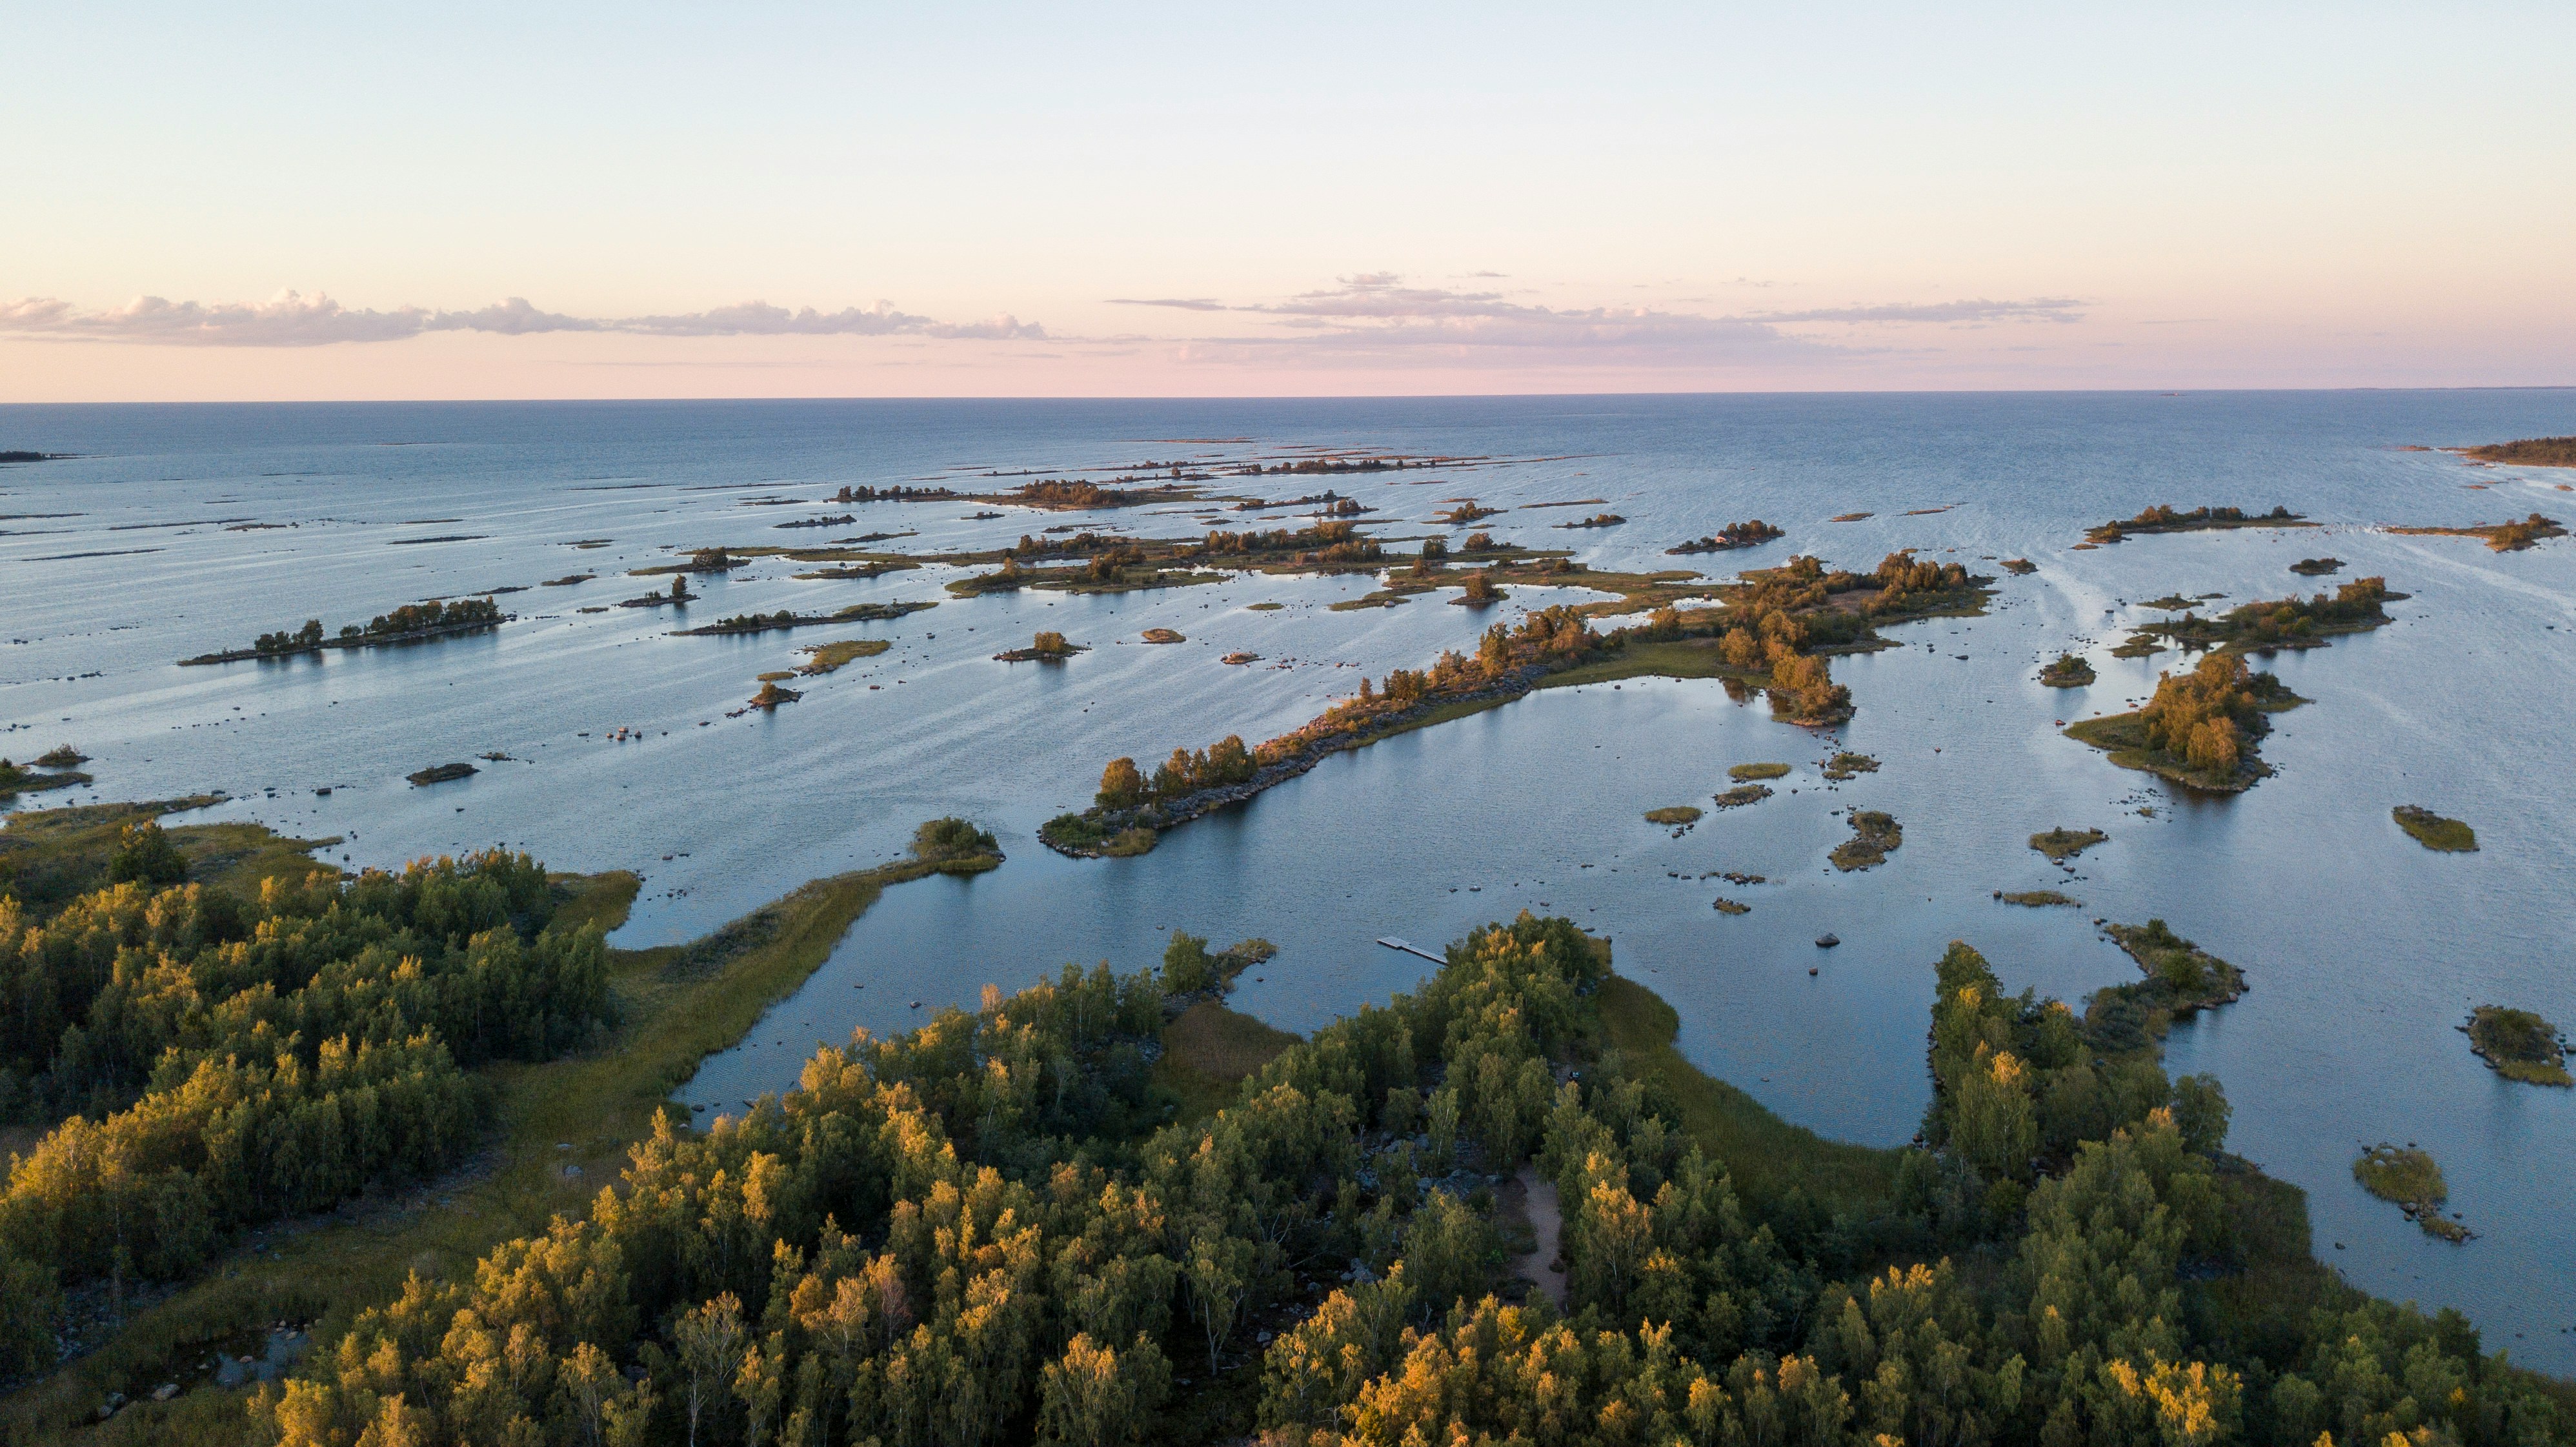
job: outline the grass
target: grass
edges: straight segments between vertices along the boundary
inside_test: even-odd
[[[2090,847],[2107,841],[2110,836],[2098,829],[2071,830],[2058,827],[2042,833],[2035,833],[2029,837],[2029,847],[2041,853],[2053,862],[2061,862],[2079,855]]]
[[[1837,752],[1824,768],[1824,777],[1830,780],[1843,781],[1851,779],[1861,773],[1874,773],[1880,768],[1880,761],[1871,756],[1850,752]]]
[[[821,675],[828,674],[857,659],[878,656],[890,650],[892,642],[884,639],[850,639],[801,647],[799,651],[807,655],[807,661],[794,672],[806,675]]]
[[[1856,810],[1850,817],[1855,837],[1836,847],[1827,857],[1836,868],[1847,872],[1868,869],[1884,862],[1887,855],[1902,846],[1902,830],[1893,816],[1880,811]]]
[[[1732,766],[1728,771],[1729,777],[1740,782],[1783,778],[1792,771],[1789,764],[1774,762],[1758,762]]]
[[[1212,1000],[1202,1000],[1189,1007],[1163,1030],[1164,1052],[1154,1066],[1155,1081],[1179,1097],[1177,1122],[1186,1124],[1204,1119],[1235,1102],[1241,1083],[1301,1038]]]
[[[2427,1233],[2455,1243],[2467,1240],[2471,1234],[2466,1228],[2442,1216],[2440,1208],[2447,1199],[2447,1186],[2438,1165],[2428,1153],[2411,1145],[2403,1148],[2384,1143],[2365,1149],[2352,1165],[2355,1179],[2372,1195],[2400,1205]]]
[[[1718,912],[1732,916],[1744,915],[1751,913],[1751,906],[1735,900],[1719,897],[1713,901],[1713,906]]]
[[[1128,828],[1113,836],[1102,846],[1102,853],[1109,857],[1134,857],[1150,852],[1159,840],[1159,832],[1142,825]]]
[[[1247,611],[1275,611],[1286,607],[1283,603],[1272,601],[1265,601],[1247,605]]]
[[[436,1182],[368,1199],[342,1212],[269,1228],[264,1253],[238,1249],[173,1297],[132,1317],[113,1342],[15,1398],[0,1421],[0,1439],[24,1441],[66,1430],[111,1390],[141,1397],[203,1355],[206,1344],[281,1319],[313,1319],[317,1341],[330,1341],[364,1307],[392,1297],[410,1272],[458,1278],[498,1241],[542,1232],[555,1213],[580,1215],[702,1059],[737,1042],[769,1005],[797,989],[887,886],[940,873],[974,872],[1000,863],[990,854],[916,860],[817,880],[694,943],[611,953],[611,976],[622,1022],[601,1049],[540,1064],[508,1063],[484,1069],[502,1104],[492,1144],[464,1170]],[[558,877],[558,927],[621,924],[639,886],[635,875]],[[115,1432],[133,1441],[167,1440],[179,1419],[239,1421],[239,1394],[200,1390],[168,1404],[144,1404],[120,1414]],[[265,832],[247,824],[172,830],[182,849],[241,874],[301,855],[294,841],[274,840],[236,854],[226,831]],[[223,1405],[209,1418],[206,1398]]]
[[[1697,1069],[1677,1050],[1678,1016],[1670,1005],[1636,981],[1614,975],[1604,980],[1594,997],[1605,1043],[1621,1052],[1629,1069],[1658,1088],[1672,1119],[1732,1176],[1735,1187],[1757,1205],[1780,1201],[1795,1190],[1831,1208],[1865,1216],[1883,1212],[1892,1197],[1900,1151],[1875,1149],[1828,1139],[1779,1118],[1746,1093]]]
[[[1657,642],[1632,640],[1627,647],[1602,660],[1552,674],[1535,685],[1540,689],[1583,685],[1651,675],[1684,678],[1735,676],[1756,678],[1768,676],[1731,668],[1722,661],[1714,638],[1699,638]]]
[[[2053,889],[2002,893],[1998,896],[2006,903],[2028,907],[2081,907],[2081,901]]]
[[[1696,822],[1703,816],[1703,811],[1695,806],[1670,806],[1646,811],[1643,817],[1647,822],[1668,826],[1688,825]]]
[[[2467,1028],[2473,1051],[2506,1078],[2522,1082],[2563,1087],[2576,1086],[2565,1066],[2565,1051],[2555,1026],[2535,1012],[2488,1005],[2477,1007]]]
[[[2408,834],[2428,849],[2444,852],[2474,852],[2479,848],[2473,828],[2461,821],[2444,817],[2418,805],[2400,805],[2391,810],[2393,819]]]

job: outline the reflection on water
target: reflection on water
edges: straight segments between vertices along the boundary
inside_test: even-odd
[[[1012,859],[993,875],[892,889],[807,986],[685,1092],[719,1109],[787,1083],[815,1040],[888,1029],[1073,961],[1147,964],[1170,928],[1281,945],[1236,1004],[1299,1031],[1416,982],[1424,963],[1374,944],[1384,934],[1433,945],[1521,908],[1563,913],[1616,940],[1619,964],[1674,1002],[1690,1057],[1813,1128],[1883,1145],[1908,1139],[1921,1108],[1931,964],[1949,938],[1973,941],[2010,983],[2072,998],[2135,970],[2088,922],[2159,916],[2247,970],[2247,998],[2174,1034],[2168,1064],[2225,1080],[2239,1150],[2310,1190],[2320,1253],[2373,1291],[2465,1307],[2522,1362],[2576,1370],[2561,1294],[2529,1291],[2576,1254],[2576,1099],[2495,1078],[2450,1028],[2490,1000],[2576,1021],[2566,852],[2575,551],[2490,555],[2469,540],[2387,538],[2352,522],[2490,520],[2555,505],[2549,478],[2385,449],[2571,430],[2563,395],[2508,393],[2262,397],[1639,399],[1426,403],[0,410],[8,443],[99,456],[0,473],[0,512],[83,515],[0,523],[13,600],[0,710],[33,752],[76,741],[109,798],[230,789],[219,815],[338,835],[354,864],[507,840],[565,868],[639,867],[649,881],[626,943],[684,938],[812,877],[888,858],[922,817],[961,812],[998,827]],[[1083,800],[1103,760],[1286,730],[1357,680],[1465,643],[1481,620],[1436,603],[1331,614],[1370,580],[1253,580],[1118,598],[988,597],[885,624],[744,639],[674,639],[644,610],[577,611],[644,591],[620,573],[679,545],[813,539],[742,499],[913,479],[960,460],[1038,466],[1127,455],[1131,438],[1224,435],[1582,457],[1526,469],[1357,486],[1401,535],[1452,495],[1506,505],[1600,495],[1632,522],[1599,535],[1543,531],[1549,513],[1508,511],[1479,525],[1616,566],[1663,566],[1662,546],[1756,514],[1790,527],[1789,541],[1712,570],[1813,550],[1861,567],[1898,544],[2040,561],[2039,576],[2005,579],[1993,615],[1891,629],[1901,648],[1835,664],[1861,714],[1829,737],[1784,727],[1707,683],[1647,680],[1553,692],[1339,758],[1238,810],[1185,827],[1141,860],[1067,862],[1035,845],[1036,823]],[[2291,560],[2329,551],[2413,594],[2391,627],[2270,665],[2315,705],[2283,716],[2264,753],[2281,771],[2241,799],[2187,800],[2058,736],[2053,721],[2144,696],[2160,663],[2107,656],[2138,600],[2168,592],[2280,595]],[[334,627],[407,601],[581,572],[599,582],[502,595],[523,620],[488,637],[266,665],[178,670],[169,661],[317,615]],[[2352,1153],[2376,1139],[2418,1140],[2439,1156],[2477,1242],[2435,1243],[2349,1182]],[[2083,525],[2155,502],[2284,503],[2342,527],[2156,538],[2074,554]],[[704,584],[704,614],[940,596],[940,569],[824,584],[768,562]],[[723,719],[798,644],[847,635],[895,639],[773,716]],[[874,504],[851,530],[920,529],[906,546],[992,545],[1053,518],[968,522],[959,504]],[[1671,836],[1638,817],[1658,805],[1708,802],[1732,762],[1793,763],[1772,798]],[[1906,843],[1882,868],[1845,876],[1823,863],[1850,806],[1896,814]],[[2428,854],[2387,819],[2405,801],[2470,820],[2482,853]],[[1096,648],[1065,668],[1006,670],[987,655],[1046,626]],[[2062,874],[2023,843],[2059,823],[2113,835]],[[2035,685],[2038,662],[2088,645],[2101,680],[2070,694]],[[402,773],[494,750],[514,757],[463,783],[411,790]],[[1883,759],[1881,772],[1829,787],[1814,765],[1845,746]],[[1991,893],[2053,886],[2083,909],[2016,909]],[[1185,510],[1109,519],[1166,536],[1199,528]],[[249,532],[170,524],[250,515],[299,527]],[[478,542],[389,547],[425,532],[482,535]],[[1131,641],[1155,625],[1189,635],[1179,648]],[[1222,668],[1236,648],[1291,667]]]

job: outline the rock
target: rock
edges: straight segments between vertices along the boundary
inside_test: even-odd
[[[1838,946],[1840,942],[1839,937],[1831,932],[1817,936],[1814,942],[1818,948],[1832,948]]]

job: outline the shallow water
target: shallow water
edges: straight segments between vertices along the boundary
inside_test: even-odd
[[[649,881],[622,944],[684,939],[812,877],[891,857],[922,817],[964,812],[998,829],[1011,860],[996,873],[892,889],[805,987],[683,1092],[717,1110],[788,1083],[811,1046],[1080,961],[1150,962],[1169,928],[1282,945],[1235,1003],[1298,1031],[1415,983],[1427,964],[1373,943],[1388,934],[1431,947],[1521,907],[1566,913],[1616,940],[1620,965],[1674,1002],[1692,1059],[1816,1130],[1883,1145],[1907,1139],[1920,1113],[1931,962],[1952,937],[1976,943],[2011,985],[2072,997],[2136,972],[2088,921],[2159,916],[2247,971],[2246,999],[2175,1033],[2168,1063],[2227,1083],[2237,1148],[2310,1191],[2320,1253],[2370,1290],[2465,1308],[2523,1362],[2575,1372],[2576,1093],[2507,1085],[2451,1029],[2489,1000],[2576,1021],[2567,855],[2576,569],[2568,542],[2501,557],[2466,539],[2387,537],[2365,523],[2487,521],[2570,505],[2551,475],[2392,449],[2576,430],[2576,396],[2512,393],[1545,399],[1364,403],[913,403],[0,409],[0,445],[91,455],[0,472],[0,513],[80,513],[0,521],[10,601],[0,634],[0,754],[79,743],[104,799],[229,790],[211,814],[348,839],[327,855],[366,865],[506,840],[566,869],[638,868]],[[1115,598],[982,598],[887,623],[723,639],[671,639],[668,612],[577,613],[661,584],[618,575],[694,544],[804,543],[914,527],[897,549],[993,544],[1062,521],[1194,534],[1201,509],[963,521],[974,505],[743,506],[972,465],[1050,468],[1168,457],[1207,437],[1563,459],[1343,484],[1401,537],[1452,496],[1506,505],[1602,496],[1627,526],[1575,533],[1547,525],[1601,509],[1513,511],[1476,525],[1607,566],[1757,566],[1803,550],[1861,568],[1895,545],[2038,560],[2038,576],[2003,579],[1992,615],[1891,629],[1904,648],[1835,662],[1860,715],[1827,737],[1780,725],[1709,683],[1651,679],[1557,691],[1356,752],[1126,861],[1064,861],[1034,843],[1037,823],[1084,800],[1104,759],[1293,728],[1358,679],[1468,643],[1484,619],[1439,603],[1331,614],[1370,581],[1257,578]],[[2291,559],[2330,552],[2410,593],[2390,627],[2271,665],[2314,704],[2283,716],[2263,751],[2280,773],[2238,799],[2192,802],[2059,736],[2053,720],[2122,707],[2174,659],[2110,659],[2137,600],[2170,592],[2281,596]],[[586,572],[598,581],[503,595],[521,621],[474,640],[184,670],[171,661],[319,616],[334,629],[402,602]],[[2417,1140],[2439,1157],[2476,1242],[2436,1243],[2349,1180],[2360,1143]],[[772,561],[703,584],[691,617],[942,595],[937,568],[857,582],[798,582]],[[2158,501],[2306,511],[2327,528],[2180,535],[2072,553],[2084,526]],[[802,644],[853,635],[897,639],[771,716],[723,717]],[[1793,762],[1772,798],[1671,835],[1638,817],[1659,804],[1707,803],[1732,762]],[[1842,875],[1823,863],[1850,806],[1895,813],[1906,843],[1882,868]],[[1757,553],[1666,559],[1662,547],[1757,514],[1791,532]],[[2429,854],[2387,818],[2404,801],[2470,820],[2482,852]],[[2023,846],[2058,823],[2112,833],[2066,875]],[[990,662],[1041,626],[1095,647],[1065,667]],[[2088,644],[2100,681],[2066,694],[2030,681],[2043,658]],[[413,790],[403,773],[493,750],[514,756],[465,782]],[[1881,772],[1826,788],[1814,765],[1843,746],[1880,757]],[[2061,887],[2084,908],[2021,910],[1991,891]],[[772,530],[814,510],[857,513],[849,528]],[[1182,647],[1133,642],[1153,625],[1190,635]],[[1265,478],[1274,499],[1318,485]]]

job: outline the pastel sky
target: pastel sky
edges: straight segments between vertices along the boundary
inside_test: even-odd
[[[0,401],[460,397],[1383,394],[1667,390],[2576,384],[2576,5],[1272,5],[44,5],[9,0],[0,117]]]

